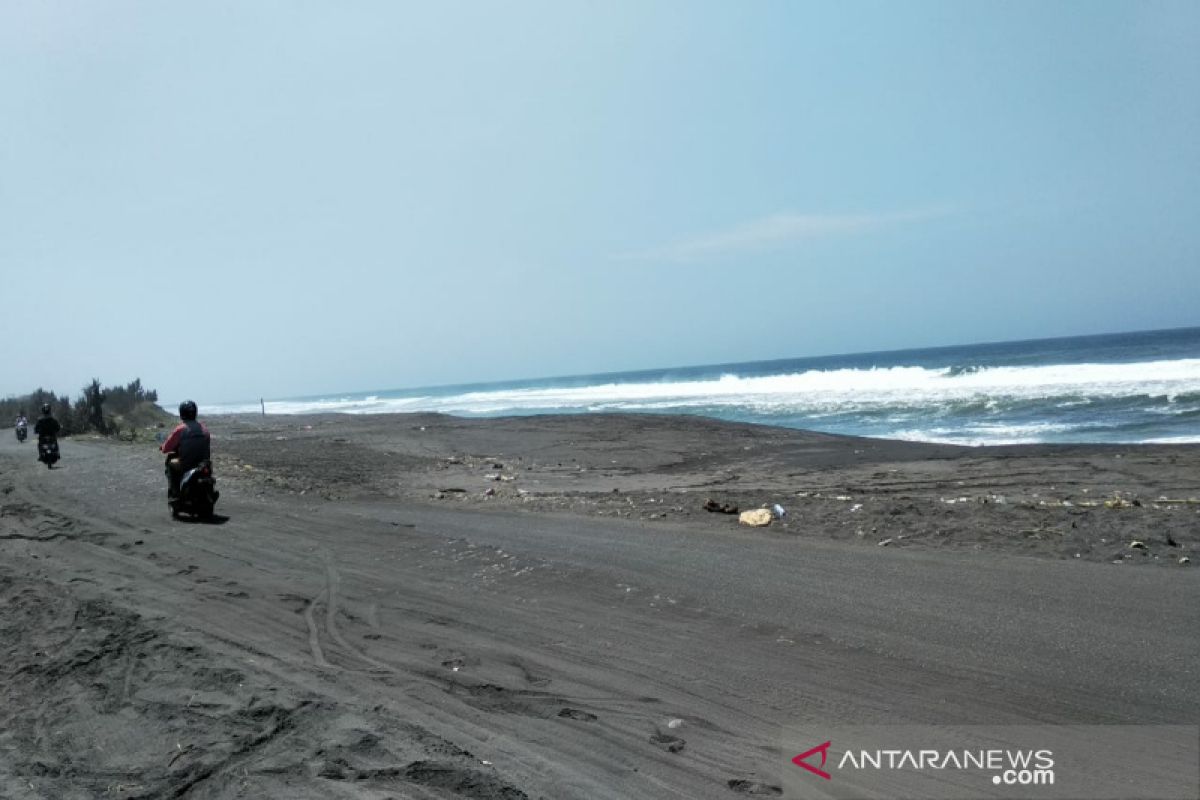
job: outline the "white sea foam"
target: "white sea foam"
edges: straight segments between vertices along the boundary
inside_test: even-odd
[[[376,413],[406,411],[430,411],[469,415],[519,414],[540,411],[640,411],[740,409],[757,416],[854,414],[919,408],[927,412],[976,402],[986,407],[1016,401],[1046,401],[1067,407],[1095,400],[1128,397],[1173,402],[1179,396],[1200,394],[1200,358],[1118,364],[1077,364],[985,368],[953,374],[950,370],[915,367],[821,370],[757,377],[742,377],[731,374],[708,380],[623,383],[614,382],[580,386],[547,386],[527,388],[502,388],[445,395],[430,393],[391,397],[349,397],[267,403],[270,413]],[[217,412],[257,412],[257,403],[212,409]]]

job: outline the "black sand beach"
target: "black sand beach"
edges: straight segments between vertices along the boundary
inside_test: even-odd
[[[830,436],[680,417],[602,416],[466,420],[433,415],[211,418],[221,498],[218,525],[171,521],[165,507],[160,458],[151,444],[66,439],[60,466],[50,472],[36,463],[32,444],[0,439],[0,786],[2,798],[722,798],[779,794],[783,726],[810,723],[1196,723],[1200,718],[1200,578],[1194,563],[1200,544],[1200,445],[960,448]],[[738,525],[737,516],[704,510],[707,501],[744,510],[779,503],[788,514],[764,529]]]

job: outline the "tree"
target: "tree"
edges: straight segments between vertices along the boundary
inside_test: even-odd
[[[103,414],[103,406],[106,396],[101,387],[100,381],[95,377],[90,385],[84,387],[83,403],[87,413],[87,423],[90,428],[102,434],[107,433],[107,426]]]

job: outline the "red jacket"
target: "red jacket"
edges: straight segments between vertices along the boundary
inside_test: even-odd
[[[183,434],[187,429],[186,423],[180,423],[171,433],[161,446],[160,449],[164,454],[169,453],[173,453],[177,451]],[[208,436],[209,432],[204,424],[200,421],[200,425],[205,435]]]

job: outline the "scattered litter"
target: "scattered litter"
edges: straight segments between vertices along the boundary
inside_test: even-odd
[[[887,546],[893,543],[893,538],[886,538],[878,542],[878,546]]]
[[[1139,540],[1134,540],[1129,545],[1130,549],[1135,549],[1146,550],[1148,549],[1145,543]]]
[[[846,495],[837,495],[834,499],[841,501],[851,501],[854,499],[850,496]]]
[[[1190,558],[1186,556],[1182,556],[1178,561],[1178,565],[1186,565],[1190,564]]]
[[[683,724],[683,720],[678,718],[670,720],[667,724],[668,728],[675,729],[680,728]]]
[[[1118,496],[1116,496],[1103,502],[1106,508],[1115,509],[1127,508],[1141,504],[1137,501],[1131,502]]]
[[[862,509],[863,505],[862,503],[856,503],[849,509],[851,513],[856,512]]]
[[[682,751],[686,744],[685,740],[675,736],[658,733],[651,735],[649,741],[671,753],[677,753]]]
[[[739,517],[739,523],[750,526],[759,527],[770,525],[772,518],[770,510],[760,508],[742,512]]]
[[[496,496],[496,491],[494,487],[490,487],[483,492],[484,496]]]
[[[782,519],[787,513],[785,508],[777,503],[772,506],[771,510],[774,517],[778,519]]]
[[[728,514],[738,514],[739,510],[738,506],[730,503],[718,503],[710,498],[706,500],[703,507],[706,511],[710,512]]]

